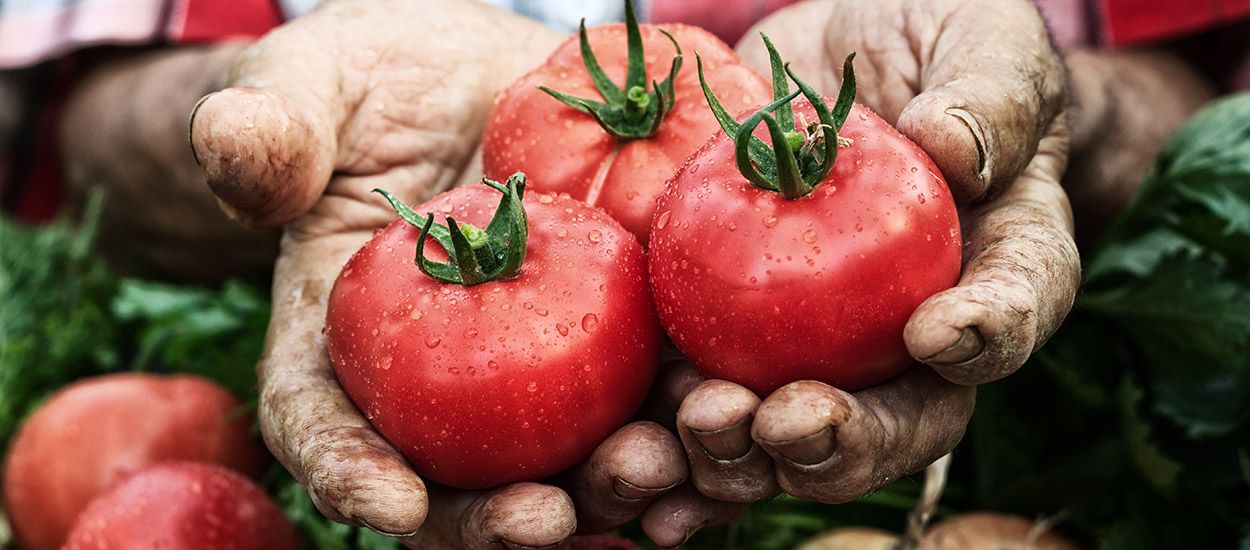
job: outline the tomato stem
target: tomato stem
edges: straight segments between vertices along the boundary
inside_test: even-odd
[[[627,45],[627,69],[624,89],[618,87],[603,71],[589,43],[584,18],[581,22],[579,31],[580,47],[583,62],[603,102],[573,96],[539,85],[541,90],[567,105],[592,116],[608,133],[621,140],[643,139],[654,135],[663,119],[673,106],[675,98],[674,80],[681,68],[683,58],[680,46],[672,35],[660,28],[676,50],[668,76],[662,83],[651,81],[652,91],[648,92],[644,53],[639,25],[631,0],[625,0]]]
[[[855,53],[851,52],[844,61],[843,81],[833,109],[829,108],[820,94],[798,77],[782,59],[770,39],[761,33],[770,57],[774,97],[775,101],[761,108],[739,124],[724,108],[706,82],[701,61],[696,52],[699,76],[704,95],[713,114],[729,137],[734,140],[738,168],[745,178],[758,188],[779,193],[790,199],[797,199],[807,195],[826,177],[834,165],[840,143],[836,133],[842,126],[852,107],[856,93],[855,80],[852,63]],[[819,122],[800,129],[795,123],[791,101],[800,95],[804,96],[816,112]],[[760,122],[768,128],[771,147],[753,134]],[[790,93],[788,81],[793,81],[799,90]]]
[[[520,171],[507,179],[506,184],[483,178],[482,183],[502,193],[500,202],[492,219],[484,231],[470,224],[460,224],[450,216],[446,216],[447,226],[435,224],[433,213],[421,216],[392,194],[380,189],[373,189],[385,197],[401,218],[420,230],[417,246],[415,263],[424,274],[438,281],[469,286],[517,276],[524,261],[528,237],[527,216],[521,203],[527,178]],[[424,256],[426,237],[432,237],[447,253],[449,261],[445,263],[431,261]]]

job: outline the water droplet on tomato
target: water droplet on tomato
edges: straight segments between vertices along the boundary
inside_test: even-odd
[[[548,315],[548,310],[543,308],[537,308],[534,310],[537,315],[542,316],[544,317]]]
[[[568,328],[562,323],[558,323],[556,326],[556,330],[560,333],[561,336],[567,336],[568,332]]]
[[[917,193],[917,198],[920,204],[925,204],[926,200],[926,199],[923,193],[919,193],[918,195]]]
[[[597,329],[599,320],[595,314],[588,314],[583,317],[581,324],[584,331],[589,333],[593,332]]]
[[[588,240],[593,243],[599,243],[602,239],[602,235],[600,231],[596,230],[591,230],[588,234]]]
[[[532,393],[536,392],[537,388],[537,383],[532,381],[527,385],[527,391],[531,393]]]
[[[393,361],[393,357],[388,355],[381,358],[379,361],[378,367],[382,370],[388,370],[391,368]]]
[[[557,237],[562,238],[566,237],[568,234],[567,230],[563,228],[562,228],[557,231]]]
[[[478,329],[471,327],[466,330],[464,334],[466,339],[470,339],[478,335]]]
[[[437,336],[429,336],[425,341],[426,346],[432,349],[438,347],[441,342],[441,338]]]
[[[778,218],[774,216],[767,216],[763,219],[763,223],[765,227],[770,228],[776,226],[778,222]]]
[[[499,370],[499,365],[496,361],[492,360],[487,361],[487,366],[490,370],[495,371]]]
[[[663,229],[668,223],[671,216],[671,211],[665,211],[661,212],[656,220],[656,229]]]
[[[420,310],[415,310],[415,309],[410,313],[410,318],[414,320],[419,320],[423,317],[423,312]]]
[[[730,231],[735,231],[737,227],[735,223],[731,222],[727,225],[727,229]]]
[[[552,196],[543,194],[545,195],[539,195],[538,202],[542,204],[551,204],[554,200]]]
[[[816,241],[817,235],[816,231],[812,229],[809,229],[803,233],[803,240],[808,243],[813,243]]]

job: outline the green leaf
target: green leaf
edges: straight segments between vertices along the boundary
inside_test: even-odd
[[[1150,425],[1142,418],[1139,409],[1145,392],[1129,377],[1125,377],[1120,392],[1120,415],[1124,428],[1124,435],[1129,453],[1138,468],[1154,487],[1165,494],[1170,494],[1175,491],[1178,476],[1181,471],[1181,465],[1175,460],[1165,455],[1152,440]]]
[[[1250,166],[1244,173],[1238,172],[1227,174],[1203,173],[1201,179],[1196,180],[1191,177],[1179,183],[1176,188],[1182,196],[1206,208],[1211,214],[1225,223],[1224,233],[1250,235]],[[1240,185],[1212,185],[1212,181],[1235,178],[1240,176],[1243,180]]]
[[[98,192],[91,195],[81,225],[66,219],[38,228],[28,228],[0,216],[0,443],[6,442],[22,418],[57,388],[80,377],[109,371],[118,365],[119,329],[109,313],[108,303],[116,287],[116,279],[94,253],[95,230],[103,204],[103,196]]]
[[[1112,319],[1124,327],[1150,366],[1149,385],[1154,394],[1154,410],[1185,427],[1190,437],[1201,438],[1228,433],[1245,421],[1250,413],[1250,363],[1246,359],[1250,354],[1250,290],[1225,277],[1221,265],[1209,259],[1170,255],[1162,260],[1149,278],[1104,291],[1088,293],[1079,298],[1080,307]]]
[[[1115,275],[1141,277],[1147,277],[1153,272],[1164,257],[1184,254],[1191,255],[1197,254],[1201,249],[1199,245],[1173,230],[1166,228],[1155,228],[1133,239],[1116,242],[1105,249],[1083,268],[1083,277],[1085,286],[1096,285],[1104,278]]]

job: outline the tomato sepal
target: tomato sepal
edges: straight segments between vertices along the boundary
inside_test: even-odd
[[[707,103],[722,128],[734,141],[738,169],[746,179],[758,188],[779,193],[789,199],[797,199],[808,195],[831,171],[836,160],[838,149],[850,143],[837,135],[852,107],[857,92],[853,68],[854,52],[849,53],[844,62],[843,79],[834,107],[830,109],[820,94],[795,74],[788,64],[783,61],[770,39],[760,33],[769,53],[775,101],[759,109],[740,124],[727,112],[706,83],[700,58],[698,62],[700,80]],[[818,119],[816,123],[803,125],[802,131],[796,130],[791,100],[803,95],[813,107]],[[768,129],[771,146],[754,136],[754,131],[762,121]],[[794,81],[799,91],[790,92],[788,80]],[[832,141],[826,137],[830,132],[835,136]]]
[[[624,89],[618,87],[604,72],[589,43],[584,18],[580,24],[579,32],[580,48],[583,62],[591,79],[604,101],[597,101],[573,96],[542,85],[538,88],[566,105],[592,116],[607,133],[621,140],[645,139],[655,134],[675,101],[674,81],[682,66],[683,54],[680,45],[670,33],[660,29],[677,51],[670,66],[668,77],[662,82],[651,81],[652,90],[648,92],[643,46],[638,22],[631,0],[626,0],[627,68]]]
[[[507,179],[506,185],[483,177],[482,183],[502,193],[499,205],[486,229],[482,230],[470,224],[459,224],[450,216],[445,217],[447,225],[435,224],[433,212],[422,216],[393,194],[381,189],[372,190],[384,196],[400,217],[413,226],[420,229],[414,262],[422,273],[440,282],[470,286],[518,276],[524,261],[528,237],[527,217],[522,202],[526,179],[523,173],[518,172]],[[427,237],[434,239],[448,255],[448,262],[435,262],[424,256]]]

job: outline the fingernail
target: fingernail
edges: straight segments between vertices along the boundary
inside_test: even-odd
[[[194,106],[188,118],[188,141],[194,160],[198,166],[202,167],[202,165],[195,147],[193,137],[193,129],[196,116],[202,105],[210,98],[219,92],[212,92],[201,97]]]
[[[736,423],[727,427],[710,431],[697,430],[692,428],[691,431],[708,456],[718,461],[732,461],[743,457],[749,452],[753,443],[749,427],[754,415],[748,415]]]
[[[978,155],[978,164],[977,177],[983,182],[989,182],[990,178],[990,168],[988,164],[986,140],[979,124],[969,111],[958,107],[945,108],[945,113],[958,119],[967,127],[974,137]]]
[[[785,441],[766,441],[767,445],[773,450],[781,454],[789,461],[798,465],[814,465],[828,460],[833,454],[836,448],[836,439],[833,426],[826,426],[820,430],[801,438]]]
[[[676,484],[663,487],[654,488],[641,486],[630,482],[618,476],[613,476],[613,490],[620,498],[630,500],[640,500],[656,496],[673,488]]]
[[[379,534],[386,536],[399,538],[410,537],[416,535],[418,531],[414,531],[405,533],[398,533],[379,528],[367,521],[362,519],[355,519],[364,527]]]
[[[516,543],[501,539],[496,542],[501,546],[509,550],[531,550],[554,549],[559,548],[564,541],[549,545],[539,546],[533,546]]]
[[[958,340],[945,349],[920,361],[932,365],[948,365],[966,362],[975,358],[983,352],[985,347],[984,340],[976,326],[970,326],[963,329]]]
[[[232,221],[248,227],[254,226],[255,224],[253,219],[245,215],[239,210],[221,198],[215,198],[221,212]]]

